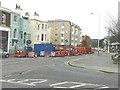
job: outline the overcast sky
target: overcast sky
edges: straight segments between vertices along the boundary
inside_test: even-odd
[[[85,35],[85,34],[90,36],[93,39],[97,39],[98,37],[99,23],[99,16],[97,14],[101,15],[100,16],[100,36],[99,38],[104,38],[107,34],[106,29],[104,27],[107,25],[106,20],[108,20],[109,19],[108,14],[113,15],[111,16],[117,17],[118,9],[118,1],[120,0],[1,0],[1,4],[3,8],[4,7],[9,8],[13,10],[14,9],[16,4],[20,5],[23,10],[23,12],[29,12],[32,16],[34,12],[36,12],[38,13],[40,17],[39,19],[42,20],[46,20],[61,19],[68,20],[80,26],[82,30],[82,34]],[[89,14],[91,13],[94,13],[94,15]]]

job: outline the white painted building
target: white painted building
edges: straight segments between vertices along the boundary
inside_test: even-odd
[[[29,31],[31,35],[31,39],[32,43],[31,42],[32,45],[37,44],[50,43],[49,38],[49,28],[48,30],[49,26],[48,28],[48,22],[47,21],[43,21],[39,20],[39,15],[35,12],[33,16],[29,19],[29,26],[28,24]]]

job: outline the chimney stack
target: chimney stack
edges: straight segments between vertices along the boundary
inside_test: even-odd
[[[21,14],[22,10],[21,7],[16,4],[16,6],[15,11],[20,14]]]
[[[33,14],[34,18],[35,19],[39,19],[39,14],[38,16],[37,12],[34,12],[34,16]]]
[[[29,18],[30,17],[29,12],[26,12],[25,15],[25,17]]]

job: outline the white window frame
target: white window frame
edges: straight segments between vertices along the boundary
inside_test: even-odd
[[[6,25],[4,24],[6,24],[6,14],[4,13],[2,13],[2,24]]]
[[[14,15],[14,23],[18,22],[17,21],[17,17],[18,16]]]

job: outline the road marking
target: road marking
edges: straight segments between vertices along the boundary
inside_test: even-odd
[[[100,89],[108,88],[110,87],[104,86],[99,88],[102,88]]]
[[[68,65],[69,62],[72,62],[80,60],[81,59],[75,59],[73,60],[64,62],[65,65]]]
[[[74,88],[84,86],[87,84],[83,84],[79,85],[72,86],[69,88]]]
[[[81,85],[70,86],[72,87],[69,88],[74,88],[83,86],[87,85],[85,83],[75,82],[69,82],[67,83],[79,84]]]
[[[0,80],[2,82],[14,83],[18,84],[22,84],[29,85],[36,86],[36,84],[41,84],[39,83],[47,82],[47,80],[45,79],[23,79],[25,80],[21,79],[23,80],[19,79],[10,79],[8,80]]]
[[[110,88],[105,85],[92,84],[88,83],[74,82],[64,81],[66,82],[62,82],[49,85],[54,88],[73,88],[84,87],[90,85],[88,86],[93,86],[94,89],[94,86],[101,88]],[[65,86],[65,83],[66,84],[74,84],[69,86]],[[73,85],[75,84],[77,85]],[[63,84],[64,86],[62,86]]]
[[[6,81],[4,80],[0,80],[2,82]]]
[[[64,87],[54,86],[54,88],[66,88],[68,87]]]
[[[54,88],[76,88],[77,87],[85,86],[86,84],[85,83],[80,83],[80,82],[68,82],[69,81],[61,82],[61,83],[51,84],[50,86],[53,86]],[[67,87],[59,86],[59,85],[64,85],[64,84],[78,84],[74,86],[67,86]],[[78,85],[79,84],[79,85]]]
[[[96,87],[100,89],[105,88],[110,88],[108,86],[104,85],[94,84],[88,83],[74,82],[69,81],[66,81],[62,82],[49,85],[50,87],[57,88],[75,88],[82,87],[93,86],[94,89]],[[0,80],[2,82],[13,83],[17,84],[21,84],[33,86],[36,86],[36,84],[40,84],[41,83],[49,81],[46,79],[10,79],[8,80]]]
[[[68,82],[62,82],[60,83],[52,84],[49,86],[54,86],[64,84]]]

